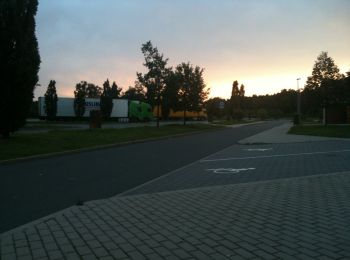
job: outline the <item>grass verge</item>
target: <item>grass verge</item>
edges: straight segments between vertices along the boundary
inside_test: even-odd
[[[307,135],[318,136],[331,137],[346,138],[350,138],[350,125],[329,125],[325,126],[321,125],[300,125],[298,126],[294,126],[289,130],[288,134]]]
[[[202,131],[207,131],[222,128],[218,126],[199,124],[193,125],[171,125],[163,126],[158,129],[155,127],[141,127],[118,129],[105,129],[83,130],[64,130],[66,131],[54,130],[46,133],[26,134],[17,134],[8,139],[0,139],[0,161],[36,155],[60,152],[86,148],[91,148],[103,145],[108,145],[151,138],[158,138],[180,134]]]

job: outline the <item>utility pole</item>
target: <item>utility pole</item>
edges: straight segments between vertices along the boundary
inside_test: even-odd
[[[302,78],[297,78],[297,110],[298,124],[300,124],[301,117],[300,100],[300,93],[299,84],[299,80]]]
[[[156,82],[157,98],[157,128],[159,128],[159,120],[160,114],[159,116],[160,112],[160,98],[159,79],[157,80],[156,78]]]

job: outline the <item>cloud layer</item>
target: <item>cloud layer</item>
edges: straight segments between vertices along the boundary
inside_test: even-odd
[[[350,0],[329,0],[266,1],[256,0],[244,1],[232,0],[212,1],[180,0],[176,1],[164,0],[145,1],[141,0],[124,1],[106,0],[63,0],[57,1],[41,0],[37,17],[37,33],[42,61],[40,73],[40,82],[42,86],[37,88],[35,95],[42,96],[50,79],[56,79],[59,96],[72,96],[75,84],[82,80],[89,81],[101,85],[107,77],[125,89],[134,83],[137,71],[143,71],[143,57],[140,49],[142,44],[150,39],[169,60],[169,65],[176,66],[179,62],[187,61],[205,68],[205,77],[207,85],[212,88],[212,96],[228,97],[233,80],[238,80],[246,85],[248,95],[278,92],[281,88],[295,88],[297,76],[305,79],[310,73],[317,55],[322,51],[328,51],[342,70],[350,70],[350,36],[349,31],[350,17],[347,12],[350,8]]]

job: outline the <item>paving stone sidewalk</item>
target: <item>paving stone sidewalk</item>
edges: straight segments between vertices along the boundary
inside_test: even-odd
[[[70,208],[1,235],[1,260],[14,259],[350,259],[350,172],[345,173],[317,175],[305,177],[241,184],[121,197],[115,197],[108,199],[88,202],[84,205]]]
[[[286,134],[293,125],[290,121],[286,123],[281,125],[265,131],[253,136],[243,139],[238,142],[240,144],[257,144],[268,143],[272,144],[277,143],[287,143],[310,142],[325,141],[334,140],[343,140],[345,141],[350,139],[339,138],[327,137],[323,137],[303,135]]]

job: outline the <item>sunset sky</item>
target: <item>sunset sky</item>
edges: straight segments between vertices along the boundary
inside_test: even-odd
[[[50,79],[56,80],[58,95],[68,97],[73,95],[75,84],[83,80],[102,86],[104,80],[114,81],[125,90],[134,84],[137,72],[145,72],[143,65],[144,60],[140,49],[142,44],[149,40],[169,59],[169,65],[173,66],[188,61],[205,69],[204,75],[206,84],[211,90],[211,97],[219,96],[225,98],[230,96],[232,83],[235,79],[246,86],[246,95],[276,93],[285,88],[297,89],[296,79],[300,77],[301,88],[306,79],[311,73],[314,62],[321,51],[327,51],[343,73],[350,70],[350,0],[249,0],[245,1],[231,0],[86,0],[40,0],[37,18],[37,34],[42,62],[39,77],[39,85],[35,91],[35,97],[42,96],[45,92]]]

